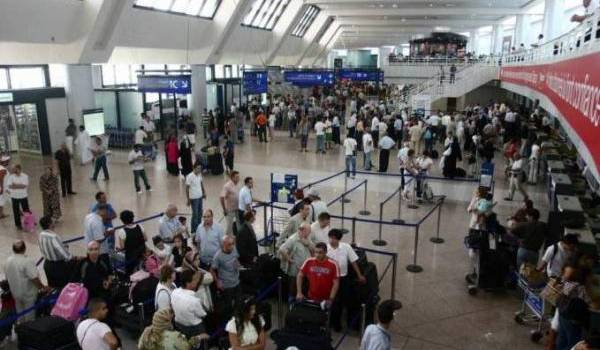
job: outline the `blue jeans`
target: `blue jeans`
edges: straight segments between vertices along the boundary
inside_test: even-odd
[[[571,321],[563,317],[559,313],[559,325],[557,341],[556,346],[556,350],[570,350],[578,342],[582,340],[583,336],[583,332],[582,327],[575,324]]]
[[[364,153],[364,169],[367,170],[371,170],[371,158],[372,152],[367,152],[369,153]]]
[[[325,140],[325,136],[323,135],[318,135],[316,136],[317,152],[323,152],[325,151],[324,144]]]
[[[194,234],[195,233],[197,228],[200,224],[203,210],[203,201],[202,197],[197,199],[191,199],[191,205],[192,213],[191,226],[192,234]]]
[[[349,177],[351,171],[353,178],[356,174],[356,156],[352,155],[345,157],[346,173],[346,177]]]
[[[104,176],[105,180],[109,180],[109,174],[107,166],[107,160],[105,155],[96,158],[95,163],[94,172],[92,178],[95,182],[97,180],[100,169],[104,170],[103,171]]]
[[[519,267],[524,263],[529,263],[535,265],[537,265],[538,260],[539,256],[539,253],[535,251],[524,249],[526,248],[519,247],[518,251],[517,252],[517,268],[521,268]]]

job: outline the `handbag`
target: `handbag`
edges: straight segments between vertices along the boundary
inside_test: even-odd
[[[550,278],[550,279],[544,288],[540,293],[540,297],[554,306],[557,306],[559,300],[563,294],[562,293],[563,284],[559,280],[555,278]]]
[[[529,286],[541,286],[546,282],[547,278],[545,273],[537,270],[535,265],[528,263],[524,263],[520,266],[519,273],[527,282]]]

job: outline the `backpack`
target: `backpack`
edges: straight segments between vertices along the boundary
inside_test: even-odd
[[[79,319],[81,310],[85,309],[88,299],[88,291],[82,283],[68,283],[61,292],[51,312],[51,315],[60,317],[69,321],[75,321]]]

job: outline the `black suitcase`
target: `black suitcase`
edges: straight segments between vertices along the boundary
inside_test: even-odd
[[[223,174],[224,170],[222,155],[219,153],[211,155],[208,155],[208,163],[211,174],[216,175],[218,175]]]
[[[256,270],[258,274],[258,287],[259,291],[263,291],[271,286],[277,281],[279,276],[283,277],[283,273],[280,267],[280,260],[273,255],[268,253],[265,253],[258,256],[256,264]],[[278,293],[278,289],[274,288],[271,292],[266,295],[268,297],[275,297]],[[287,284],[283,283],[283,295],[287,295]]]
[[[147,278],[138,282],[133,288],[131,295],[131,302],[136,305],[139,303],[148,303],[152,304],[157,286],[159,282],[157,278],[151,276]]]
[[[62,318],[54,316],[48,316],[17,325],[15,329],[18,339],[18,348],[21,350],[74,350],[79,348],[75,333],[75,328],[73,323]]]
[[[260,276],[258,271],[255,265],[249,267],[240,269],[239,274],[240,286],[243,294],[255,296],[258,291],[259,291],[260,287],[259,282]]]
[[[285,329],[289,331],[304,334],[313,335],[328,334],[329,330],[328,325],[328,315],[319,305],[306,302],[293,305],[291,310],[286,314],[285,321]]]
[[[116,326],[125,330],[135,336],[139,336],[145,328],[151,324],[154,311],[154,306],[151,302],[143,306],[143,315],[139,305],[135,306],[128,304],[121,304],[116,307],[114,313],[114,321]]]
[[[284,350],[291,347],[301,350],[332,350],[331,341],[331,337],[325,333],[308,335],[287,330],[288,329],[279,329],[281,330],[276,330],[271,333],[271,337],[277,346],[276,350]]]
[[[258,302],[256,307],[256,311],[258,315],[262,317],[265,322],[264,330],[268,332],[271,329],[272,325],[272,305],[265,301],[262,302]]]
[[[463,178],[467,176],[467,174],[465,170],[461,168],[456,168],[455,173],[455,177]]]

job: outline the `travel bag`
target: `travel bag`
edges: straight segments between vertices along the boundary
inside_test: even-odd
[[[68,283],[61,292],[51,312],[51,316],[58,316],[70,321],[75,321],[80,318],[82,310],[85,310],[88,300],[88,290],[80,283]]]
[[[18,340],[18,348],[21,350],[72,350],[79,349],[75,333],[75,327],[73,323],[57,316],[48,316],[34,320],[25,322],[17,325],[15,330]]]
[[[222,155],[219,153],[217,153],[212,155],[208,154],[208,161],[209,167],[211,174],[215,175],[219,175],[223,174],[224,170]]]
[[[331,337],[326,333],[313,334],[309,335],[302,333],[294,332],[287,329],[280,329],[272,332],[271,337],[275,343],[277,350],[284,350],[289,348],[301,350],[313,350],[317,349],[322,350],[332,350],[331,341]]]
[[[326,311],[321,309],[320,305],[307,302],[302,302],[293,305],[290,311],[286,314],[285,321],[285,328],[287,331],[311,335],[316,335],[329,334],[328,321],[328,316]]]
[[[158,279],[152,276],[151,276],[138,282],[132,287],[131,292],[131,302],[134,304],[142,303],[147,304],[145,303],[153,304],[154,296],[158,283]]]

